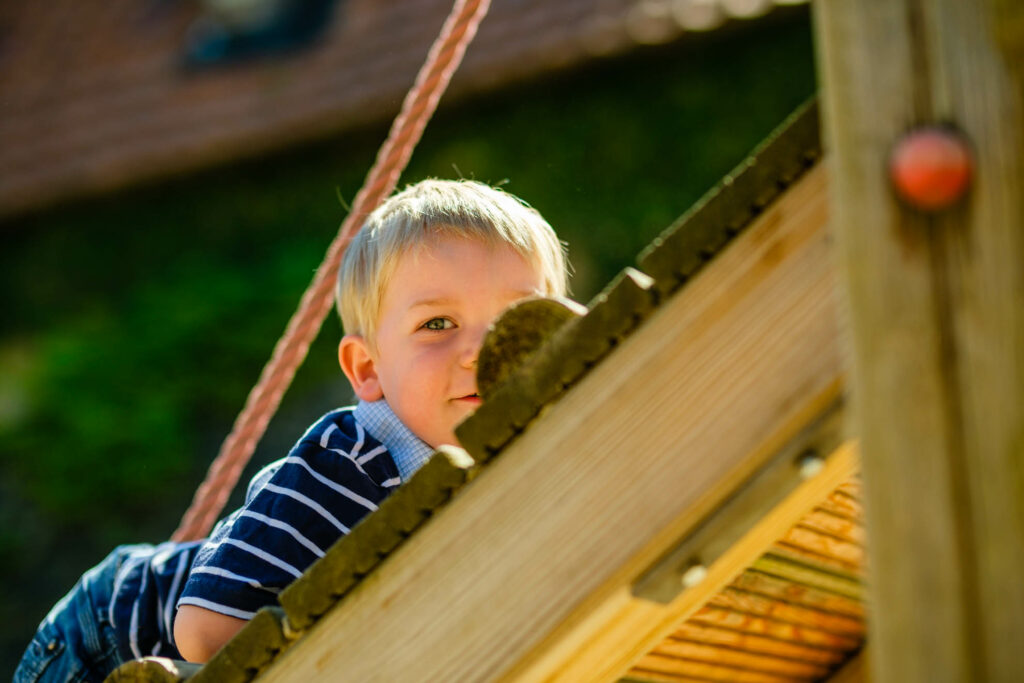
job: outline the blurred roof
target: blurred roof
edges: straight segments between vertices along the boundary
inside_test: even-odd
[[[452,5],[450,0],[329,0],[324,23],[306,46],[268,56],[240,58],[199,67],[194,59],[196,35],[207,27],[212,6],[232,3],[194,0],[52,0],[0,3],[0,207],[0,216],[23,211],[55,200],[125,186],[137,180],[181,172],[314,139],[394,116]],[[672,42],[692,31],[708,31],[732,20],[755,17],[798,0],[494,0],[491,9],[449,90],[454,96],[492,88],[647,44]]]

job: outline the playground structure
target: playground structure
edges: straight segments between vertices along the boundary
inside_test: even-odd
[[[281,608],[265,610],[204,668],[152,660],[125,665],[110,680],[297,681],[324,679],[379,680],[861,680],[898,681],[1012,681],[1024,632],[1024,589],[1015,575],[1024,562],[1024,448],[1024,281],[1023,254],[1024,100],[1021,65],[1024,10],[997,0],[821,3],[815,10],[824,106],[803,109],[664,235],[575,319],[552,335],[458,431],[464,450],[444,451],[281,596]],[[887,170],[890,151],[913,128],[935,126],[969,146],[971,161],[967,191],[923,212],[898,198]],[[871,551],[865,582],[865,543]]]

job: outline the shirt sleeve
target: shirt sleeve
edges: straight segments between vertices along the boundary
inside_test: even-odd
[[[274,604],[278,593],[300,575],[334,543],[366,515],[375,509],[389,492],[373,482],[357,461],[343,452],[322,448],[315,443],[300,442],[287,457],[254,479],[244,506],[222,521],[198,553],[178,605],[194,605],[227,615],[249,620],[261,607]]]

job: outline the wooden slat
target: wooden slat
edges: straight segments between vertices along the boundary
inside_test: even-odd
[[[705,643],[673,638],[668,638],[657,646],[651,654],[716,664],[765,673],[783,675],[798,678],[819,678],[828,673],[828,668],[812,663],[712,645]]]
[[[846,518],[835,515],[823,508],[819,507],[800,521],[801,526],[831,535],[838,539],[862,546],[866,543],[866,533],[862,525]]]
[[[839,358],[828,244],[824,234],[824,174],[814,168],[767,210],[696,278],[668,301],[486,467],[459,495],[280,658],[264,676],[265,681],[311,681],[331,671],[343,671],[351,680],[482,680],[557,677],[578,664],[585,668],[570,680],[602,680],[622,675],[631,661],[680,623],[679,606],[644,605],[629,597],[629,584],[712,510],[731,491],[836,398],[839,385]],[[766,533],[720,561],[749,562],[762,552],[765,540],[781,533],[856,469],[850,446],[827,462],[825,471],[801,485],[759,529]],[[645,626],[616,633],[612,663],[601,635],[636,617]],[[724,566],[729,572],[709,575],[709,586],[728,583],[738,569]]]
[[[819,507],[830,514],[845,518],[850,521],[861,522],[864,518],[862,505],[858,499],[845,493],[840,490],[829,495],[827,499],[822,502]]]
[[[840,650],[806,646],[802,644],[704,625],[689,621],[680,626],[673,634],[671,638],[701,642],[756,653],[760,653],[828,666],[832,666],[844,660],[846,654]]]
[[[859,619],[864,618],[864,608],[862,602],[795,582],[776,577],[757,571],[749,570],[740,575],[731,585],[740,590],[807,607]]]
[[[848,574],[838,573],[830,569],[806,562],[806,558],[793,555],[782,549],[775,548],[771,553],[759,558],[753,563],[752,568],[760,572],[799,584],[820,589],[859,601],[863,599],[863,586],[859,577]]]
[[[698,624],[730,629],[747,634],[761,635],[808,646],[847,651],[857,650],[861,642],[858,637],[837,634],[776,619],[756,616],[746,613],[714,607],[702,607],[691,617],[691,621]]]
[[[861,500],[863,495],[862,491],[863,487],[862,483],[859,477],[854,477],[840,485],[837,489],[838,492],[856,500]]]
[[[880,606],[872,621],[872,666],[880,682],[1019,681],[1024,630],[1024,439],[1024,107],[1024,86],[1020,62],[1024,5],[1018,0],[838,0],[817,3],[815,23],[825,98],[824,119],[835,178],[835,235],[848,314],[852,393],[864,450],[864,498],[872,557],[871,603]],[[973,157],[972,185],[963,203],[926,215],[897,201],[886,170],[890,152],[909,128],[924,124],[946,124],[963,133]],[[1018,42],[1015,50],[998,41],[1010,26]]]
[[[804,565],[843,576],[847,576],[854,580],[859,582],[865,573],[865,566],[861,563],[851,563],[840,560],[831,555],[819,552],[817,548],[809,548],[802,545],[791,543],[787,541],[781,541],[773,546],[771,550],[772,554],[782,557],[789,558]]]
[[[799,524],[787,532],[779,542],[788,547],[797,548],[838,563],[856,572],[862,572],[865,564],[865,552],[862,546],[827,535],[819,533],[815,530]]]
[[[836,634],[856,637],[863,633],[864,626],[861,620],[790,604],[758,595],[729,588],[716,595],[708,602],[709,605],[764,617],[769,617],[802,626],[807,626]]]
[[[649,672],[661,673],[668,675],[685,676],[710,681],[717,681],[741,683],[792,683],[793,678],[789,676],[777,675],[723,665],[691,660],[686,660],[654,654],[644,656],[639,660],[635,669],[636,673]]]

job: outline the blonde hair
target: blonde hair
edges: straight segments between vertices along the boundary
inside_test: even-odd
[[[542,277],[545,295],[564,296],[568,288],[568,272],[563,245],[545,219],[534,209],[511,194],[475,181],[463,180],[457,181],[428,179],[412,185],[388,199],[369,215],[362,228],[348,246],[340,267],[336,290],[337,305],[345,333],[362,335],[369,340],[373,339],[383,294],[400,258],[411,249],[447,237],[461,237],[479,240],[490,245],[507,245],[532,263]]]

